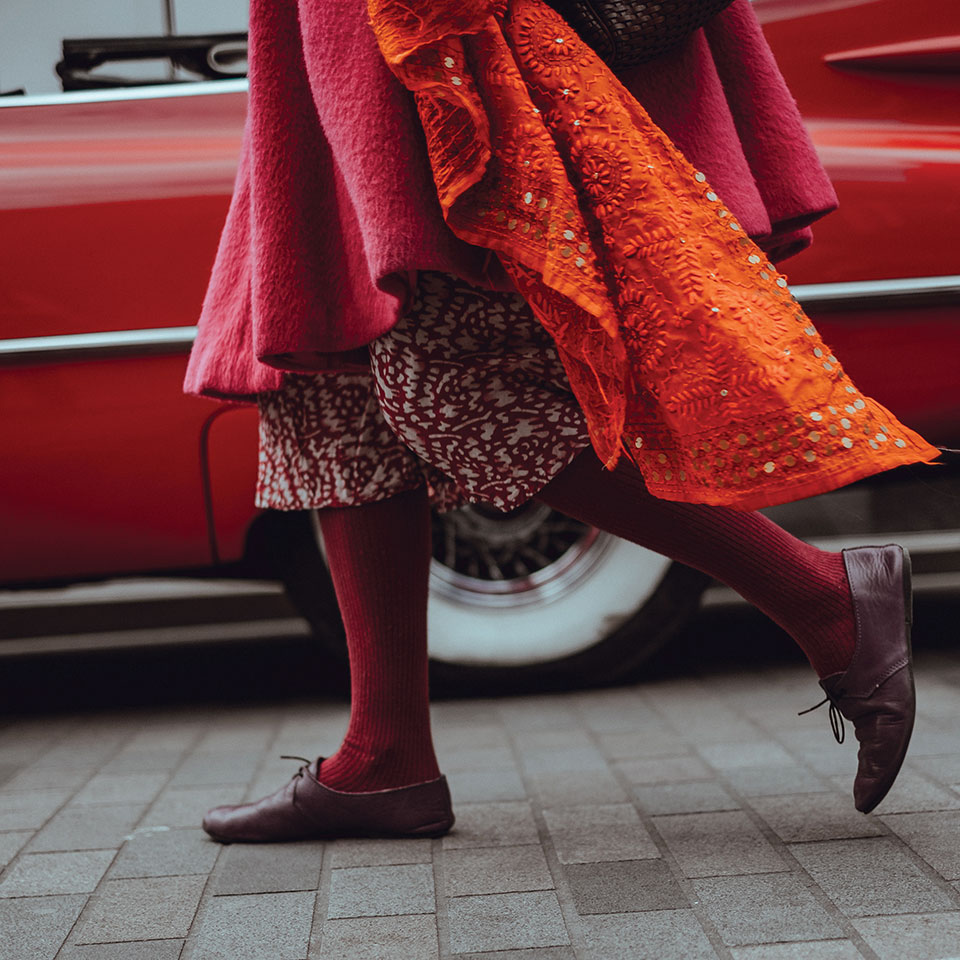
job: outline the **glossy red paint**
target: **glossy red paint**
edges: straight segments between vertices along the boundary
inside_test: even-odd
[[[7,272],[0,301],[0,338],[29,337],[113,330],[195,325],[229,200],[229,196],[134,200],[0,211],[0,252]]]
[[[954,446],[960,445],[960,358],[958,354],[958,309],[955,305],[909,309],[856,311],[809,311],[823,337],[861,391],[877,399],[896,413],[899,418],[939,444]]]
[[[113,94],[64,97],[64,102],[0,103],[0,339],[195,324],[229,200],[239,150],[246,96],[230,84],[156,91],[156,96]],[[7,366],[0,373],[0,407],[4,412],[3,468],[0,472],[0,582],[14,582],[179,568],[237,559],[255,510],[256,410],[221,406],[181,395],[185,355]],[[793,284],[960,274],[960,126],[955,40],[960,34],[960,3],[948,0],[860,0],[754,0],[755,7],[840,196],[841,209],[817,225],[815,246],[785,266]],[[960,445],[958,304],[812,313],[818,326],[857,384],[935,442]],[[204,503],[201,446],[208,456],[211,503]],[[208,516],[216,532],[216,555],[210,547]]]
[[[0,407],[4,412],[4,455],[0,517],[4,548],[0,553],[0,581],[19,581],[65,576],[81,577],[132,570],[208,564],[210,559],[201,482],[199,438],[203,423],[216,408],[211,403],[183,396],[180,390],[184,365],[182,356],[61,363],[5,369],[0,376]]]
[[[836,67],[899,71],[907,73],[947,73],[960,71],[960,36],[943,36],[845,51],[824,55],[825,62]]]
[[[957,229],[960,207],[960,73],[944,61],[944,51],[960,37],[960,4],[947,0],[912,0],[908,10],[901,0],[754,0],[754,7],[840,197],[840,209],[816,226],[814,247],[786,265],[792,283],[806,283],[954,274],[960,272]],[[830,62],[839,52],[904,45],[927,52],[922,70],[904,70],[904,63],[871,62],[868,68]]]
[[[824,63],[825,56],[853,49],[960,35],[960,5],[953,0],[912,0],[908,5],[901,0],[753,0],[753,5],[780,66],[804,116],[811,119],[868,119],[886,123],[893,120],[909,124],[957,124],[956,102],[960,79],[955,73],[920,74],[895,71],[844,69]]]

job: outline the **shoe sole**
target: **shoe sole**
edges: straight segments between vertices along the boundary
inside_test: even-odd
[[[872,812],[882,801],[892,787],[899,773],[907,753],[914,726],[916,694],[912,662],[912,640],[913,606],[912,583],[912,563],[908,550],[900,545],[902,556],[902,585],[904,602],[905,634],[908,656],[907,668],[910,681],[910,688],[914,704],[914,710],[911,714],[908,727],[901,751],[895,759],[889,775],[870,804],[859,811],[865,814]]]

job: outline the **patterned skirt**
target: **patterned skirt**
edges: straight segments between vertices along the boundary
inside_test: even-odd
[[[412,307],[393,329],[370,345],[370,373],[287,374],[282,390],[259,395],[260,445],[257,506],[285,510],[354,505],[381,500],[426,483],[434,506],[447,510],[471,502],[486,502],[509,511],[533,496],[590,443],[585,422],[552,341],[521,295],[487,291],[440,272],[421,271]]]

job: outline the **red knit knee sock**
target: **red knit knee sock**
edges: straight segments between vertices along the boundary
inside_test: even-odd
[[[425,487],[381,501],[356,507],[322,509],[318,514],[334,586],[346,631],[351,674],[351,715],[345,739],[339,750],[321,764],[320,781],[333,789],[354,792],[388,789],[435,779],[439,774],[430,732],[427,664],[426,621],[430,554],[430,512]]]
[[[541,491],[538,498],[557,510],[705,572],[733,588],[787,631],[803,650],[820,678],[846,670],[852,657],[856,640],[856,628],[847,578],[841,554],[825,552],[798,540],[761,514],[719,507],[671,502],[654,497],[646,489],[638,469],[624,461],[613,471],[605,471],[591,451],[585,452]]]

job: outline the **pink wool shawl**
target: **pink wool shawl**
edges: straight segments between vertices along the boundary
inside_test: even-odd
[[[184,386],[193,395],[242,400],[281,387],[284,371],[347,369],[364,363],[364,347],[394,325],[406,307],[417,270],[442,270],[489,289],[513,290],[495,255],[457,239],[443,220],[415,102],[385,64],[368,20],[366,0],[251,0],[248,112],[235,188],[203,306]],[[694,165],[702,171],[751,236],[777,260],[798,252],[810,243],[809,223],[835,208],[837,200],[747,0],[738,0],[679,48],[654,62],[618,72],[619,78]]]

